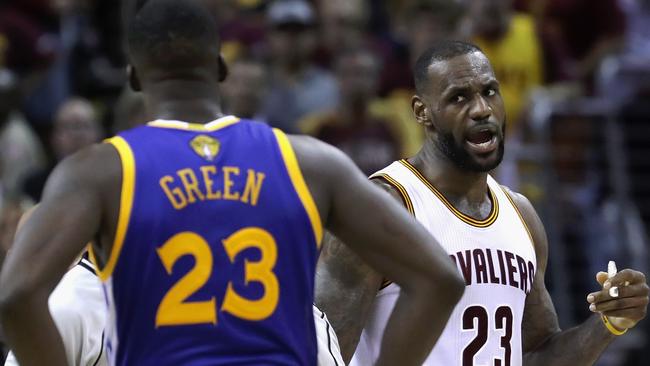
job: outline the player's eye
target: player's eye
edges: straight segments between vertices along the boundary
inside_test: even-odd
[[[450,100],[452,103],[456,103],[455,104],[464,102],[467,99],[461,94],[456,94],[458,95],[454,95]]]
[[[489,88],[485,90],[485,95],[489,97],[493,96],[497,94],[497,90],[494,88]]]

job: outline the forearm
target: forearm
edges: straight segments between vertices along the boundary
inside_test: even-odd
[[[454,296],[435,296],[419,294],[409,294],[402,291],[397,301],[392,314],[388,321],[384,334],[380,356],[376,365],[421,365],[425,360],[441,334],[458,299]],[[431,308],[432,303],[436,303],[436,309]],[[410,350],[404,353],[406,349]]]
[[[62,340],[48,309],[47,295],[30,296],[4,304],[0,313],[2,323],[9,346],[17,359],[22,366],[38,365],[67,366],[67,361]]]
[[[545,366],[549,365],[560,366],[583,366],[592,365],[597,361],[601,354],[609,344],[615,337],[606,328],[602,322],[599,315],[594,315],[579,326],[556,333],[551,336],[533,351],[524,354],[524,365],[529,366]]]

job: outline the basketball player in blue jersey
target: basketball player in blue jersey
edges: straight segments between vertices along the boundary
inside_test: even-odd
[[[416,95],[412,99],[413,116],[425,130],[426,139],[421,149],[415,156],[395,162],[372,176],[374,183],[388,192],[409,211],[439,240],[466,281],[466,292],[452,313],[443,333],[423,365],[428,366],[448,365],[569,366],[593,365],[612,340],[634,326],[646,315],[649,290],[643,273],[628,269],[613,274],[597,273],[597,280],[602,289],[584,296],[594,315],[578,326],[564,330],[560,329],[554,307],[544,282],[549,247],[543,225],[530,202],[523,196],[499,185],[488,173],[500,164],[504,151],[505,113],[497,79],[486,55],[476,46],[462,42],[444,41],[432,47],[420,57],[415,66]],[[316,305],[326,313],[336,331],[344,360],[352,365],[364,366],[377,359],[381,336],[400,289],[367,266],[337,240],[326,241],[317,276]],[[608,291],[616,286],[618,293]]]
[[[16,242],[0,277],[0,315],[9,343],[21,365],[66,365],[63,346],[47,308],[48,296],[71,262],[91,239],[98,244],[92,249],[107,301],[106,351],[111,365],[316,365],[316,341],[312,309],[314,274],[324,227],[355,245],[353,250],[377,270],[402,285],[402,293],[386,331],[384,350],[377,364],[419,365],[435,342],[464,288],[462,280],[436,241],[386,194],[370,184],[343,153],[314,139],[286,135],[261,123],[220,115],[218,84],[225,76],[215,21],[199,2],[184,0],[150,0],[127,22],[131,85],[143,92],[148,115],[156,120],[80,152],[58,165],[48,182],[40,205],[18,233]]]

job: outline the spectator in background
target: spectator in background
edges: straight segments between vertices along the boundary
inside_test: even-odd
[[[0,69],[0,165],[2,169],[0,175],[0,201],[7,199],[19,199],[20,185],[26,174],[33,170],[44,166],[45,161],[42,147],[37,137],[23,117],[18,108],[20,98],[17,89],[17,80],[14,74],[6,69]]]
[[[627,25],[647,33],[650,28],[643,20],[643,6],[638,6],[647,0],[601,0],[597,1],[583,0],[515,0],[515,7],[519,10],[528,12],[536,18],[544,50],[544,69],[545,81],[549,83],[581,81],[589,84],[602,59],[621,49],[624,33]],[[626,21],[624,9],[628,16]]]
[[[621,49],[626,24],[625,17],[618,0],[544,0],[540,29],[543,40],[547,63],[548,82],[574,80],[589,81],[604,57]]]
[[[98,117],[92,105],[86,99],[74,98],[65,102],[57,112],[53,128],[50,137],[50,143],[55,159],[47,168],[36,171],[27,178],[24,185],[24,192],[36,202],[40,201],[42,191],[46,181],[54,166],[66,157],[78,151],[87,146],[100,141],[103,136],[103,134]]]
[[[465,7],[456,1],[446,0],[415,0],[407,2],[402,11],[394,13],[392,20],[394,32],[405,50],[395,52],[382,67],[382,73],[379,91],[379,95],[386,97],[381,104],[374,104],[373,109],[385,116],[390,121],[397,121],[403,143],[402,156],[409,156],[415,154],[421,146],[425,131],[417,124],[413,123],[411,100],[415,93],[413,84],[412,66],[423,51],[436,42],[445,39],[457,39],[463,37],[461,25],[466,12]]]
[[[359,167],[365,174],[370,175],[392,161],[398,159],[401,153],[400,138],[399,133],[392,123],[373,111],[371,105],[376,99],[380,66],[378,61],[372,53],[364,50],[352,50],[340,55],[336,62],[335,68],[341,95],[341,105],[334,111],[313,115],[306,118],[299,124],[301,131],[333,145],[345,152]]]
[[[265,117],[262,113],[262,107],[268,88],[268,78],[266,68],[264,64],[253,59],[240,59],[229,66],[229,75],[223,84],[222,93],[224,111],[241,118],[254,119],[260,121],[266,121]]]
[[[56,15],[53,8],[50,4],[50,0],[6,0],[0,2],[0,43],[0,47],[5,49],[4,59],[0,65],[6,67],[21,76],[28,76],[29,74],[41,72],[49,66],[55,57],[57,44],[55,35],[56,23]]]
[[[259,11],[264,1],[260,0],[201,0],[210,10],[215,17],[219,26],[219,31],[221,42],[221,52],[228,64],[240,57],[259,56],[265,36],[266,29],[264,20],[264,11]]]
[[[543,77],[542,72],[542,58],[540,41],[536,33],[534,21],[531,16],[521,13],[514,13],[512,6],[512,0],[471,0],[469,7],[469,21],[473,40],[484,52],[491,61],[496,75],[500,82],[500,92],[504,100],[508,122],[508,131],[512,133],[519,128],[522,112],[526,106],[530,92],[541,85]]]
[[[319,65],[329,69],[333,68],[333,64],[340,53],[353,49],[366,48],[383,59],[387,58],[391,55],[393,44],[369,31],[370,11],[369,2],[364,0],[328,0],[318,2],[320,21],[319,27],[320,43],[316,55],[316,60]]]
[[[289,133],[295,133],[297,129],[296,122],[308,114],[331,109],[338,105],[339,98],[334,77],[329,73],[312,64],[311,59],[316,46],[316,36],[315,31],[316,21],[312,7],[308,2],[299,0],[275,0],[269,7],[267,17],[270,28],[268,36],[271,76],[269,89],[263,110],[269,124],[282,129]]]
[[[380,89],[380,94],[388,94],[396,89],[408,90],[410,95],[414,87],[412,69],[418,57],[433,44],[444,39],[456,39],[463,38],[460,25],[465,13],[465,7],[455,0],[417,0],[408,2],[408,6],[404,6],[402,11],[394,14],[392,20],[392,29],[400,46],[397,51],[388,61],[384,68]]]
[[[76,94],[89,98],[106,98],[110,102],[111,97],[117,94],[126,81],[125,60],[121,47],[120,32],[119,2],[111,0],[55,0],[50,3],[58,18],[56,35],[56,51],[54,61],[38,85],[27,96],[25,111],[28,119],[41,133],[49,128],[58,109],[67,100]]]
[[[650,0],[621,0],[621,6],[626,12],[628,21],[628,25],[626,33],[626,53],[631,56],[640,58],[645,60],[650,59]]]

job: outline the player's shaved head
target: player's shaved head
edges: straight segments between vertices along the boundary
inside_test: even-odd
[[[185,75],[197,69],[219,65],[219,46],[218,27],[214,18],[207,9],[195,0],[149,0],[145,2],[138,1],[136,7],[134,16],[127,20],[128,29],[127,34],[128,51],[132,65],[141,72],[151,70],[164,71],[167,76],[171,74]]]
[[[417,60],[414,69],[414,80],[417,93],[421,94],[425,93],[429,85],[429,69],[432,64],[436,62],[445,61],[455,57],[476,52],[484,53],[478,46],[466,42],[445,40],[437,43],[425,51]]]

